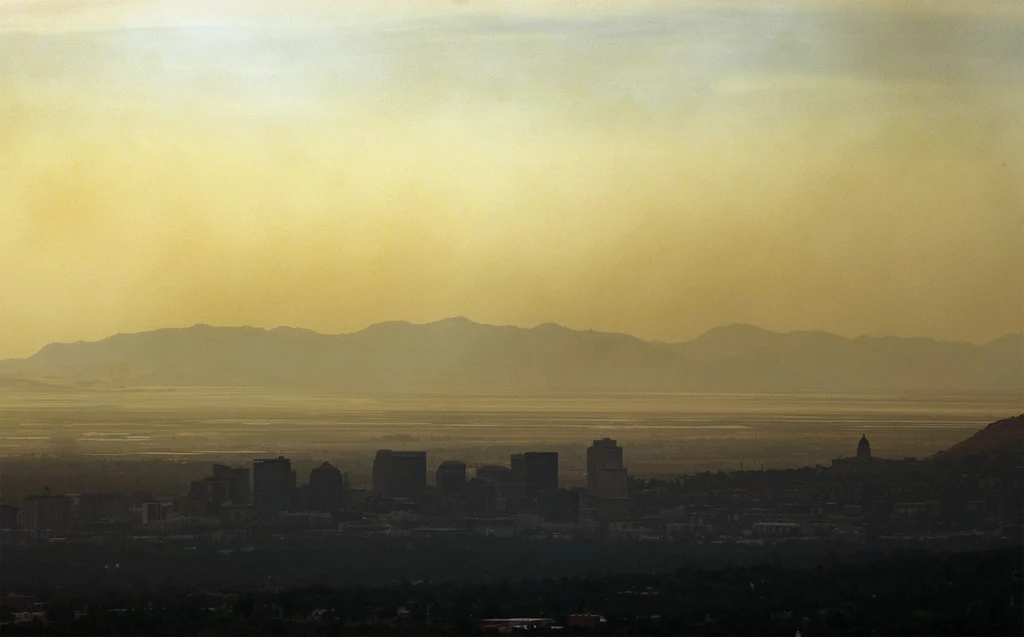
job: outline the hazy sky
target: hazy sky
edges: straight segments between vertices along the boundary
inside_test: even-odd
[[[115,333],[197,323],[301,326],[328,332],[352,331],[381,320],[429,321],[456,315],[493,323],[530,326],[546,321],[666,340],[688,339],[715,325],[746,321],[777,330],[822,329],[848,335],[916,335],[981,342],[1021,328],[1024,321],[1024,10],[1021,2],[647,2],[618,10],[621,3],[497,2],[204,2],[0,0],[0,358],[29,355],[49,341],[94,340]]]

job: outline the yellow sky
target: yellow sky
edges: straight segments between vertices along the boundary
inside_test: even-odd
[[[197,323],[301,326],[328,332],[352,331],[381,320],[428,321],[459,314],[485,322],[530,326],[545,321],[679,341],[718,324],[747,321],[773,329],[822,329],[844,334],[894,334],[981,341],[1021,329],[1024,300],[1024,22],[1018,3],[714,2],[620,4],[501,3],[288,3],[0,0],[0,358],[29,355],[47,342],[102,338],[114,333]]]

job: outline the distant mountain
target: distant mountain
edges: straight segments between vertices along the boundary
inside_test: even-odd
[[[938,461],[955,461],[973,458],[986,458],[994,456],[1007,456],[1009,460],[1018,465],[1024,461],[1024,414],[998,421],[990,424],[967,439],[950,448],[935,454],[934,459]]]
[[[139,386],[225,386],[325,388],[356,392],[607,392],[726,391],[1015,390],[1024,386],[1024,335],[1009,335],[985,345],[887,337],[850,339],[822,332],[776,333],[745,324],[715,328],[696,339],[680,343],[650,342],[622,334],[575,330],[549,323],[531,329],[481,324],[460,317],[427,324],[384,322],[350,334],[330,335],[294,328],[213,327],[206,325],[113,336],[98,342],[53,343],[27,359],[0,361],[0,375],[21,378],[45,378]]]

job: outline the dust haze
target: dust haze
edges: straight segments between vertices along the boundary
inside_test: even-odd
[[[648,5],[636,11],[577,14],[467,3],[449,11],[361,13],[357,27],[338,17],[317,27],[302,21],[316,10],[299,8],[281,25],[255,11],[242,20],[228,11],[199,25],[179,23],[165,6],[131,2],[81,21],[15,4],[0,5],[0,211],[0,286],[0,357],[28,356],[49,342],[99,339],[114,333],[197,323],[301,326],[325,332],[349,332],[381,320],[429,321],[460,314],[484,322],[531,326],[545,321],[672,341],[690,338],[715,325],[744,321],[779,330],[822,329],[850,336],[891,334],[983,342],[1020,329],[1024,264],[1020,243],[1024,71],[1019,16],[936,9],[797,4],[784,11],[761,5]]]

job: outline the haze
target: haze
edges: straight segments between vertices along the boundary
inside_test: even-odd
[[[0,1],[0,358],[28,356],[50,341],[94,340],[116,333],[198,323],[299,326],[342,333],[390,318],[424,322],[460,315],[495,324],[535,325],[546,321],[670,341],[690,338],[715,325],[744,321],[775,330],[820,329],[846,335],[889,334],[982,342],[1022,328],[1024,179],[1024,15],[1018,3],[646,3],[626,12],[607,2],[581,12],[559,3],[405,5],[291,3],[286,11],[268,3],[49,2]]]

